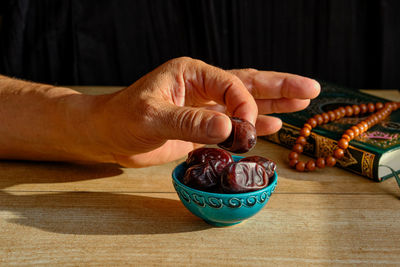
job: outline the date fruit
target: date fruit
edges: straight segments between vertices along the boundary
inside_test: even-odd
[[[260,156],[251,156],[241,159],[235,163],[230,153],[222,149],[216,148],[199,148],[189,153],[186,162],[187,168],[185,173],[181,180],[182,183],[194,189],[210,192],[227,193],[242,193],[254,191],[264,188],[269,185],[269,180],[275,172],[276,164],[272,161]]]
[[[231,118],[232,126],[232,130],[229,137],[224,141],[218,144],[218,146],[224,149],[234,153],[244,153],[250,151],[255,145],[257,140],[257,136],[255,127],[249,121],[239,118],[233,117]]]
[[[219,165],[223,165],[219,161],[211,160],[206,162],[191,166],[186,171],[182,182],[186,185],[192,188],[205,191],[214,191],[218,187],[221,173],[217,171]]]
[[[257,163],[253,162],[239,162],[230,163],[224,170],[222,174],[221,181],[221,186],[222,190],[226,193],[242,193],[254,191],[264,188],[268,185],[268,178],[265,170],[263,166]]]
[[[244,158],[240,159],[240,162],[255,162],[263,166],[264,167],[267,174],[267,177],[270,178],[272,177],[276,169],[276,163],[263,157],[259,156],[251,156]]]
[[[205,163],[207,163],[212,160],[219,162],[217,167],[216,168],[219,174],[225,166],[233,162],[232,156],[226,151],[222,149],[214,148],[199,148],[190,152],[189,153],[186,162],[189,167],[195,165]]]

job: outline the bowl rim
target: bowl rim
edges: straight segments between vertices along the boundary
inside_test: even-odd
[[[223,197],[228,198],[237,197],[247,197],[255,194],[259,194],[272,189],[276,186],[278,177],[277,173],[275,170],[273,175],[270,179],[272,178],[272,180],[267,187],[254,191],[243,193],[217,193],[204,191],[192,188],[181,183],[176,175],[177,169],[185,164],[185,161],[184,161],[180,163],[173,169],[172,174],[172,178],[173,182],[186,189],[194,192],[199,194],[212,196],[215,197]],[[235,162],[245,157],[241,156],[232,155],[233,158]]]

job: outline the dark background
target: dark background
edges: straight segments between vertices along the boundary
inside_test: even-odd
[[[166,60],[181,56],[189,56],[226,69],[251,67],[259,69],[289,72],[320,79],[355,88],[400,88],[400,1],[394,0],[216,0],[191,1],[187,0],[81,0],[0,0],[0,11],[2,18],[0,33],[0,73],[25,79],[56,84],[103,85],[128,85]]]

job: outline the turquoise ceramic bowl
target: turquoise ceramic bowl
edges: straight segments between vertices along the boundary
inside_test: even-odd
[[[277,173],[275,172],[271,182],[267,187],[257,191],[247,193],[233,194],[226,194],[206,192],[193,189],[181,183],[179,178],[183,177],[186,170],[186,164],[184,161],[174,169],[172,175],[172,181],[175,189],[181,201],[188,210],[208,223],[215,226],[228,226],[237,224],[251,217],[260,211],[267,203],[277,184]],[[233,156],[234,161],[240,160],[243,157]]]

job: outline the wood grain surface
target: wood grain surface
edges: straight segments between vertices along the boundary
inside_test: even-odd
[[[210,226],[185,209],[175,192],[171,182],[171,172],[179,161],[160,166],[138,169],[124,168],[111,164],[82,165],[66,163],[7,161],[0,161],[0,265],[71,266],[99,265],[104,266],[198,266],[202,265],[223,266],[246,266],[359,265],[400,266],[400,191],[393,178],[380,184],[338,168],[331,168],[308,173],[297,173],[287,167],[287,149],[260,139],[255,149],[248,154],[267,156],[278,163],[278,186],[265,208],[258,214],[241,224],[232,227],[220,228]],[[92,93],[111,92],[117,88],[102,87],[98,88],[80,88],[83,92]],[[397,91],[388,91],[387,97],[395,99],[399,96]]]

